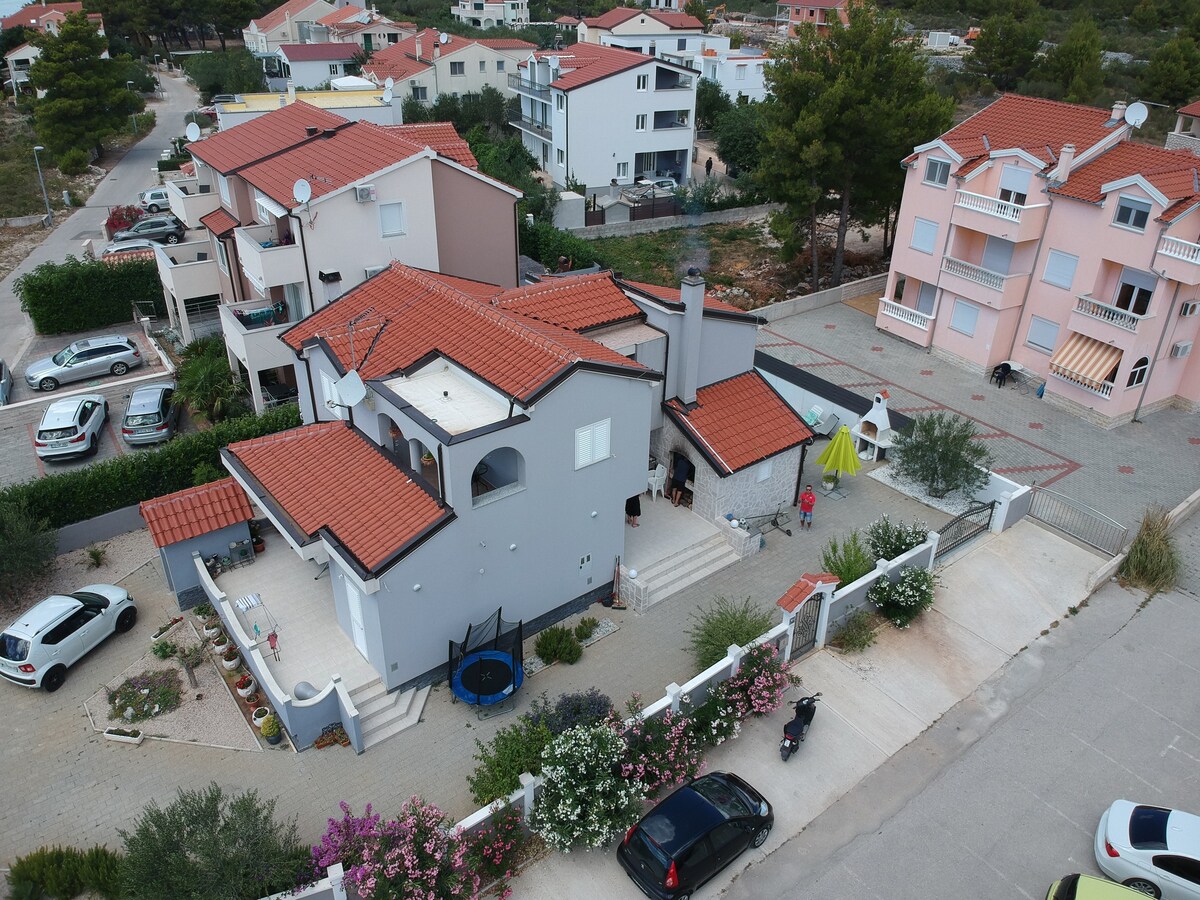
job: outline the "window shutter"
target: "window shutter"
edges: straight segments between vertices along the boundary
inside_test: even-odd
[[[1058,324],[1034,315],[1030,322],[1027,339],[1027,343],[1033,346],[1050,352],[1054,350],[1059,330]]]
[[[1152,292],[1154,291],[1158,279],[1154,274],[1126,267],[1122,269],[1121,283],[1126,284]]]
[[[1003,165],[1000,183],[1001,190],[1007,190],[1028,195],[1032,172],[1013,165]]]
[[[919,251],[932,254],[935,248],[938,226],[936,222],[917,218],[914,222],[911,247]]]
[[[590,464],[592,460],[592,430],[589,426],[576,430],[575,457],[575,468],[578,469]]]
[[[1074,278],[1078,261],[1078,257],[1052,249],[1048,256],[1043,276],[1043,281],[1070,290]]]
[[[593,426],[594,431],[593,440],[593,461],[598,461],[603,459],[607,459],[610,455],[610,430],[611,420],[607,419]]]
[[[950,327],[969,336],[974,336],[978,317],[978,307],[960,300],[956,300],[953,307]]]

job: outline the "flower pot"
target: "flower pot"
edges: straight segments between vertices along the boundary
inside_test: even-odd
[[[272,745],[276,745],[280,743],[282,739],[282,731],[281,731],[269,736],[265,736],[267,743]]]
[[[145,736],[144,732],[137,730],[136,736],[114,733],[114,729],[107,729],[102,733],[105,739],[114,742],[132,744],[136,746],[141,744],[144,740]],[[127,729],[132,731],[133,729]]]
[[[256,691],[244,697],[245,701],[250,708],[255,709],[259,707],[261,701],[261,697]]]
[[[252,714],[252,724],[257,728],[261,728],[262,722],[270,712],[269,707],[261,706],[255,709]]]
[[[222,665],[226,671],[233,671],[240,665],[241,661],[240,656],[236,655],[232,659],[222,658]]]
[[[203,631],[205,637],[211,639],[216,637],[222,633],[222,629],[220,624],[210,625],[209,623],[205,623]]]
[[[262,554],[265,550],[265,541],[261,538],[257,538],[252,543],[253,549],[255,554]]]
[[[215,655],[223,655],[230,646],[228,638],[222,635],[219,635],[217,640],[214,640],[212,644],[212,653]],[[219,639],[221,643],[217,643]]]
[[[248,698],[256,692],[256,684],[253,678],[251,678],[248,685],[243,688],[241,687],[235,688],[240,697],[244,699]]]

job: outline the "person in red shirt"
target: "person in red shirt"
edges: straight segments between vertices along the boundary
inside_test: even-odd
[[[800,513],[800,523],[801,527],[811,530],[813,511],[816,502],[816,498],[811,484],[805,486],[805,491],[801,494],[799,499]]]

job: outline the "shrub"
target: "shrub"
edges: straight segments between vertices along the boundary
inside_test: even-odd
[[[874,560],[892,560],[925,542],[928,538],[929,529],[927,523],[917,520],[910,523],[893,523],[886,514],[867,527],[865,536],[870,553]]]
[[[89,559],[89,568],[99,568],[105,563],[107,555],[107,549],[102,545],[91,545],[85,550]]]
[[[155,657],[164,660],[176,655],[178,652],[178,646],[174,642],[167,640],[159,640],[152,645],[152,652]]]
[[[578,661],[582,654],[583,650],[582,646],[572,630],[560,625],[552,625],[542,631],[535,640],[535,652],[547,665],[559,660],[572,664]]]
[[[47,570],[54,560],[56,552],[56,536],[51,530],[49,517],[32,512],[28,500],[20,496],[6,500],[0,492],[0,595],[13,596],[18,588]]]
[[[976,438],[975,424],[970,420],[954,414],[939,412],[915,417],[907,428],[895,435],[892,451],[894,468],[899,476],[920,483],[931,497],[941,498],[955,491],[971,496],[988,483],[988,469],[991,459],[987,449]]]
[[[516,864],[525,857],[530,840],[519,813],[510,807],[493,817],[491,824],[467,836],[469,858],[473,867],[479,872],[482,885],[494,888],[491,892],[498,896],[504,896],[508,878],[513,877]]]
[[[593,617],[585,617],[575,626],[575,635],[581,642],[590,638],[595,632],[599,625],[598,620]]]
[[[1138,532],[1131,543],[1126,558],[1120,566],[1119,574],[1129,582],[1153,594],[1173,588],[1177,582],[1180,565],[1178,552],[1169,530],[1170,520],[1166,509],[1156,504],[1146,509]]]
[[[178,709],[182,694],[182,685],[178,669],[171,668],[162,670],[148,670],[127,679],[116,688],[106,693],[110,708],[109,719],[123,719],[128,722],[139,722]]]
[[[625,778],[614,764],[625,757],[624,739],[607,725],[576,728],[555,738],[543,751],[542,770],[545,782],[529,820],[531,828],[552,848],[565,853],[577,847],[594,848],[607,843],[612,837],[633,825],[640,817],[644,785],[634,777]]]
[[[923,567],[901,567],[899,578],[894,582],[885,577],[879,578],[868,591],[867,598],[879,608],[882,615],[898,627],[905,628],[923,611],[933,605],[934,591],[937,581],[933,573]]]
[[[703,671],[726,656],[730,645],[744,646],[771,628],[772,620],[770,612],[753,604],[749,596],[738,604],[722,596],[718,596],[706,609],[691,614],[694,624],[688,631],[691,641],[691,647],[698,666]]]
[[[789,686],[799,683],[799,679],[785,670],[774,645],[767,643],[750,648],[743,657],[737,672],[720,685],[720,692],[730,707],[734,716],[740,721],[752,716],[757,718],[769,715],[782,705],[784,694]]]
[[[875,642],[874,619],[870,612],[860,608],[852,613],[830,642],[834,647],[849,652],[862,652]]]
[[[155,260],[132,259],[115,266],[98,259],[80,260],[69,256],[64,262],[45,262],[18,278],[14,284],[15,291],[20,298],[22,309],[29,314],[38,333],[42,335],[86,331],[131,321],[134,303],[149,303],[160,317],[166,317],[162,286]]]
[[[552,271],[557,268],[559,258],[565,256],[573,269],[588,267],[596,262],[601,262],[593,245],[587,241],[545,222],[536,222],[532,227],[523,221],[519,223],[520,245],[523,253],[538,260]]]
[[[511,726],[500,729],[486,745],[477,739],[475,759],[480,763],[468,778],[468,784],[475,802],[482,805],[507,796],[520,787],[519,775],[523,773],[538,774],[541,770],[541,753],[553,737],[549,729],[544,723],[534,721],[528,715],[524,715]]]
[[[736,738],[740,734],[741,722],[727,696],[727,682],[721,682],[710,687],[709,694],[705,702],[691,711],[691,720],[692,730],[706,746],[716,746],[728,739]]]
[[[133,205],[111,207],[109,215],[104,222],[107,234],[110,238],[118,232],[128,229],[145,214],[139,206]]]
[[[228,471],[219,468],[208,462],[203,462],[196,465],[192,471],[192,484],[195,486],[201,486],[228,476]]]
[[[840,541],[836,538],[830,538],[822,552],[822,565],[827,572],[837,575],[839,579],[839,588],[852,583],[867,574],[875,568],[876,560],[863,544],[857,531],[852,531]]]
[[[64,176],[78,176],[87,171],[90,161],[88,152],[80,148],[73,148],[64,152],[57,157],[57,167]]]
[[[280,726],[278,718],[273,714],[269,714],[263,720],[260,730],[264,738],[276,737],[280,732]]]
[[[604,721],[614,709],[611,699],[594,687],[582,692],[562,693],[552,708],[543,693],[533,704],[528,716],[531,722],[545,726],[552,735],[556,736],[576,727],[591,725]]]
[[[120,855],[103,846],[95,846],[83,852],[75,848],[54,846],[41,848],[14,861],[7,877],[8,883],[14,897],[40,898],[44,896],[55,898],[73,898],[85,892],[94,892],[107,899],[118,897]]]
[[[649,796],[654,796],[665,787],[672,787],[698,775],[704,768],[703,756],[705,741],[696,731],[689,717],[682,712],[676,713],[669,708],[659,715],[649,719],[642,716],[640,697],[636,693],[626,705],[632,721],[627,725],[614,718],[613,725],[625,739],[628,751],[621,767],[623,777],[636,779],[644,785]]]
[[[202,414],[209,422],[217,422],[228,417],[238,408],[237,400],[242,389],[234,380],[234,376],[225,356],[223,342],[218,338],[216,342],[208,341],[196,347],[197,341],[184,350],[195,347],[193,353],[184,357],[176,374],[177,383],[176,400],[188,405],[193,411]]]

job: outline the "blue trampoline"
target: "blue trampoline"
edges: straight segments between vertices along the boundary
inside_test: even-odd
[[[524,676],[522,652],[523,636],[523,622],[509,623],[504,621],[499,610],[484,623],[470,626],[462,643],[450,641],[448,676],[453,694],[464,702],[476,706],[489,706],[500,703],[512,696],[522,685]]]

